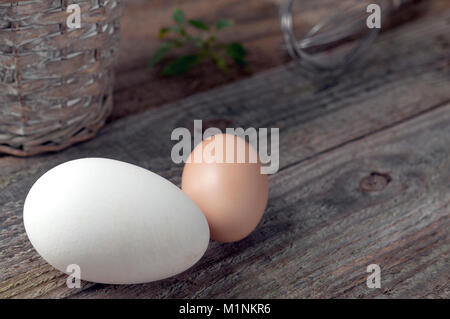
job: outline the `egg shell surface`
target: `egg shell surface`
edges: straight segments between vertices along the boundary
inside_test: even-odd
[[[195,203],[176,186],[164,178],[141,167],[115,160],[99,158],[85,158],[64,163],[50,170],[37,180],[29,192],[25,202],[23,216],[26,232],[32,244],[39,254],[50,264],[61,271],[66,272],[69,265],[75,264],[79,266],[81,271],[81,279],[94,282],[113,284],[128,284],[149,282],[166,278],[182,272],[194,265],[203,255],[209,243],[209,231],[206,219]]]
[[[192,198],[205,215],[209,224],[212,239],[222,242],[232,242],[240,240],[246,237],[256,228],[262,217],[268,200],[268,176],[261,173],[261,163],[256,149],[241,138],[230,134],[217,134],[197,145],[189,156],[184,168],[182,178],[182,190]],[[240,149],[241,159],[237,156]]]

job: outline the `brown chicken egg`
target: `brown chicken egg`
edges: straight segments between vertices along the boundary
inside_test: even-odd
[[[219,134],[213,136],[196,146],[190,155],[184,167],[182,178],[182,190],[197,204],[204,214],[208,222],[212,239],[222,242],[233,242],[244,238],[254,230],[262,217],[268,200],[268,177],[260,172],[261,164],[257,151],[242,138],[228,134]]]

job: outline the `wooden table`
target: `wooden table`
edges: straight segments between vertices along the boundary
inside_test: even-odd
[[[293,64],[282,65],[233,83],[156,108],[151,97],[151,87],[135,87],[125,79],[141,80],[145,77],[137,67],[128,69],[119,63],[116,108],[125,108],[122,116],[144,108],[150,109],[135,115],[129,115],[108,124],[94,140],[77,145],[62,152],[24,159],[7,156],[0,157],[0,298],[49,297],[98,298],[152,298],[181,297],[195,298],[238,297],[260,298],[377,297],[450,297],[450,7],[443,1],[433,1],[433,9],[424,15],[384,33],[375,43],[365,66],[350,70],[336,81],[307,79]],[[226,122],[232,127],[280,127],[280,171],[269,178],[270,192],[268,206],[262,222],[248,238],[233,244],[211,243],[204,257],[190,270],[169,279],[141,285],[105,285],[83,282],[81,289],[67,289],[66,276],[49,265],[35,252],[25,234],[22,219],[23,202],[30,187],[45,171],[67,160],[83,157],[108,157],[136,164],[154,171],[179,185],[182,166],[172,164],[170,132],[177,127],[191,127],[195,118],[211,124]],[[368,264],[378,264],[381,268],[381,289],[369,289],[366,284]],[[127,96],[133,96],[140,106],[127,107]]]

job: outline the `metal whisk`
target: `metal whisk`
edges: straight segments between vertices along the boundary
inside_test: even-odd
[[[368,6],[373,3],[378,4],[381,8],[381,20],[400,6],[404,0],[388,0],[380,1],[356,0],[352,1],[344,7],[313,26],[311,30],[305,34],[302,39],[297,40],[294,30],[293,13],[294,0],[285,0],[280,7],[280,12],[281,26],[287,50],[291,57],[301,62],[301,65],[307,69],[318,72],[323,71],[329,71],[343,69],[357,59],[370,46],[377,36],[380,30],[379,28],[369,28],[366,22],[369,15],[367,11]]]

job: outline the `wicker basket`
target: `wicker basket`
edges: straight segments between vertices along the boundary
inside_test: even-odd
[[[102,126],[112,107],[113,69],[118,47],[119,33],[119,20],[122,12],[120,0],[0,0],[0,152],[21,156],[26,156],[44,152],[60,150],[74,143],[93,137]],[[81,28],[68,30],[67,25],[68,12],[67,7],[71,4],[78,4],[81,9]]]

